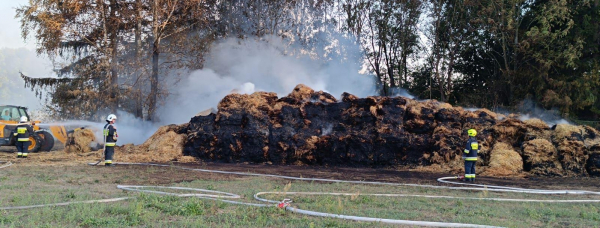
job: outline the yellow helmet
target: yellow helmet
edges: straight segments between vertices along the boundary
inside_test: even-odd
[[[467,131],[468,135],[468,136],[475,137],[477,135],[477,131],[474,129],[470,129]]]

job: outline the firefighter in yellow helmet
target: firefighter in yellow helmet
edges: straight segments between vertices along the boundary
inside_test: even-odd
[[[106,118],[107,123],[104,127],[103,131],[105,147],[104,153],[105,155],[105,166],[114,166],[113,162],[114,148],[116,145],[117,140],[118,136],[116,127],[113,125],[117,119],[116,115],[112,114],[111,114]]]
[[[28,148],[31,142],[30,143],[30,138],[34,133],[33,127],[28,123],[28,119],[26,116],[22,116],[19,123],[13,133],[13,136],[16,137],[16,142],[15,144],[18,152],[17,153],[17,158],[27,158],[28,156]]]
[[[480,148],[476,138],[477,132],[475,129],[470,129],[467,131],[469,138],[466,144],[466,148],[464,149],[464,153],[463,157],[465,161],[465,170],[464,181],[474,182],[476,176],[475,169],[476,164],[477,160],[477,154]]]

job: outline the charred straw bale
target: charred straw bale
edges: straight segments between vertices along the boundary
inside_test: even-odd
[[[499,122],[492,127],[494,132],[493,136],[497,142],[498,141],[507,143],[512,146],[517,146],[518,142],[524,141],[523,140],[524,135],[526,131],[525,126],[523,122],[517,119],[506,119]]]
[[[490,175],[506,175],[521,174],[521,170],[539,175],[598,175],[600,151],[592,148],[600,148],[600,138],[597,131],[582,127],[559,124],[554,131],[541,120],[520,121],[517,115],[502,116],[485,109],[470,111],[433,100],[419,101],[402,97],[374,97],[360,98],[348,93],[342,94],[341,102],[323,91],[315,91],[303,85],[297,85],[289,95],[279,98],[273,93],[260,92],[249,95],[229,94],[219,103],[217,112],[193,117],[186,129],[184,154],[207,160],[305,165],[352,166],[367,166],[371,167],[405,165],[416,167],[425,165],[453,171],[460,170],[461,155],[467,139],[466,131],[472,127],[478,131],[477,139],[480,145],[480,165],[488,166],[486,172]]]
[[[524,143],[523,148],[524,170],[534,174],[540,175],[553,176],[563,176],[564,172],[563,168],[561,164],[558,160],[558,153],[556,149],[552,143],[545,139],[536,139]]]
[[[524,135],[524,139],[522,140],[527,141],[537,139],[545,139],[549,141],[551,141],[551,137],[553,133],[549,126],[544,122],[539,119],[534,118],[523,121],[525,125],[526,131]]]
[[[298,84],[293,90],[287,97],[290,98],[297,100],[301,102],[308,101],[312,98],[314,94],[314,90],[307,86],[302,84]]]

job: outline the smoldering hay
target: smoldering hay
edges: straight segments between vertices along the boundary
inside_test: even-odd
[[[156,161],[181,160],[189,156],[208,161],[306,165],[371,167],[385,167],[406,166],[419,170],[445,171],[458,173],[462,171],[461,154],[468,136],[466,130],[472,128],[477,129],[481,147],[478,172],[492,176],[536,175],[555,176],[600,176],[600,134],[596,129],[586,126],[575,126],[564,124],[549,126],[539,119],[519,120],[517,115],[504,116],[485,109],[470,111],[433,100],[418,101],[404,97],[385,97],[373,96],[362,98],[346,93],[342,94],[340,102],[330,94],[299,84],[289,95],[279,98],[276,93],[258,92],[250,94],[229,94],[220,101],[217,111],[200,113],[185,124],[165,127],[138,148],[130,145],[118,148],[130,157],[141,150],[148,161],[157,156]]]

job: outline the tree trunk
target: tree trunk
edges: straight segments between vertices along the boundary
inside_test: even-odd
[[[110,84],[111,82],[110,91],[111,102],[110,107],[112,113],[116,113],[118,106],[119,99],[118,98],[118,91],[119,87],[118,83],[118,79],[117,62],[118,62],[117,55],[117,49],[118,45],[117,36],[117,25],[111,23],[112,25],[110,29],[111,55],[110,69],[111,73]],[[110,0],[110,17],[115,19],[116,15],[116,8],[117,10],[116,0]]]
[[[142,9],[141,0],[136,0],[136,6],[138,13],[136,19],[137,21],[135,31],[135,49],[136,47],[135,54],[136,52],[135,61],[135,65],[141,66],[142,46],[141,34],[142,26]],[[143,96],[142,87],[141,72],[136,72],[136,80],[134,89],[135,97],[135,104],[134,115],[138,118],[143,119],[143,103],[142,94]]]
[[[157,104],[158,90],[158,71],[159,49],[159,41],[155,38],[153,39],[155,39],[153,43],[152,62],[152,75],[150,80],[151,86],[150,96],[149,103],[149,108],[148,113],[147,120],[151,121],[155,119],[155,113]]]
[[[390,86],[391,88],[395,88],[396,87],[395,76],[394,78],[393,68],[392,64],[389,64],[387,69],[390,80]]]
[[[152,24],[153,28],[152,47],[152,74],[150,80],[150,94],[149,99],[147,120],[150,121],[155,120],[155,113],[157,104],[158,92],[158,71],[159,49],[160,40],[159,33],[159,23],[157,18],[159,10],[158,7],[158,0],[154,0],[153,9],[153,19]]]
[[[446,90],[448,94],[447,95],[445,100],[442,101],[447,102],[448,102],[452,88],[452,79],[453,69],[455,57],[455,52],[454,47],[453,49],[450,53],[450,57],[449,62],[447,76],[447,86]]]
[[[436,80],[438,81],[439,85],[440,97],[441,95],[440,100],[445,101],[444,81],[440,76],[439,67],[439,63],[441,59],[441,57],[440,56],[436,56],[435,71]]]
[[[436,79],[439,84],[440,97],[443,102],[445,99],[444,82],[442,78],[440,76],[439,68],[439,64],[441,60],[440,49],[439,40],[440,26],[441,20],[442,0],[438,1],[437,5],[435,9],[435,14],[436,19],[434,31],[435,37],[433,46],[434,50],[435,65],[434,67]]]

